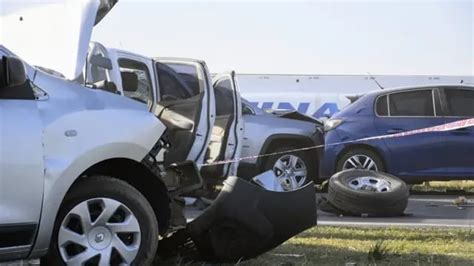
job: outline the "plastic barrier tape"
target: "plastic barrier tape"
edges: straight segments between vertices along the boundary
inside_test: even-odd
[[[251,156],[243,157],[235,159],[218,161],[210,163],[199,164],[199,166],[204,167],[209,166],[226,164],[265,157],[276,155],[285,154],[299,151],[303,151],[321,148],[328,146],[342,145],[371,140],[376,140],[392,138],[397,138],[420,134],[426,133],[450,131],[460,129],[472,127],[474,126],[474,118],[466,119],[431,127],[418,129],[399,133],[369,137],[350,141],[340,142],[328,144],[312,146],[284,151]]]

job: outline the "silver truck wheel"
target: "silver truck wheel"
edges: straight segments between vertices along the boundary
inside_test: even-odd
[[[304,161],[299,157],[295,155],[291,154],[287,154],[282,156],[275,161],[273,168],[275,174],[282,186],[284,190],[289,191],[297,189],[301,187],[305,184],[307,177],[307,167]]]
[[[387,192],[391,190],[392,188],[392,184],[388,181],[382,178],[381,178],[374,176],[361,176],[353,179],[348,182],[348,186],[355,190],[362,190],[376,192]]]
[[[61,224],[58,235],[58,245],[62,259],[67,265],[82,265],[94,259],[98,259],[99,265],[110,265],[114,261],[131,264],[136,257],[140,247],[141,235],[140,226],[135,216],[127,206],[116,200],[108,198],[96,198],[84,201],[75,206],[64,218]]]

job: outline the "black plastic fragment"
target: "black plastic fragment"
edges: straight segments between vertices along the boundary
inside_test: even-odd
[[[222,191],[212,205],[200,216],[188,224],[188,233],[195,244],[202,260],[218,262],[228,262],[251,258],[271,250],[293,236],[307,229],[316,225],[316,201],[313,183],[309,183],[303,188],[289,192],[275,192],[266,190],[256,185],[237,177],[229,177],[224,183]]]

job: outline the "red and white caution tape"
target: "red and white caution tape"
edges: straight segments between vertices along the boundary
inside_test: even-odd
[[[258,155],[248,156],[235,159],[225,160],[208,163],[198,165],[202,167],[210,166],[228,164],[248,160],[256,159],[269,156],[285,154],[299,151],[303,151],[315,149],[322,148],[326,146],[331,146],[349,144],[366,141],[372,140],[376,140],[392,138],[397,138],[420,134],[426,133],[439,132],[452,131],[454,130],[472,127],[474,126],[474,118],[466,119],[440,125],[431,127],[424,128],[392,134],[383,135],[368,137],[350,141],[340,142],[328,144],[318,145],[284,151],[264,154]]]

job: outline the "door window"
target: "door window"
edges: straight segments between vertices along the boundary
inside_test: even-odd
[[[197,95],[204,91],[204,86],[202,77],[200,79],[199,71],[196,65],[189,64],[175,63],[166,63],[167,66],[174,70],[181,79],[183,81],[187,84],[187,93],[192,97]]]
[[[156,63],[156,67],[158,75],[160,91],[161,99],[163,101],[187,99],[199,94],[199,91],[196,93],[191,86],[194,83],[191,81],[186,82],[182,75],[177,72],[173,68],[166,64],[160,63]]]
[[[474,90],[462,89],[444,89],[446,101],[447,111],[447,116],[471,117],[474,117]]]
[[[149,71],[147,66],[143,63],[138,61],[127,59],[119,59],[119,66],[122,80],[122,84],[123,92],[125,96],[144,103],[149,104],[153,103],[153,93],[151,80]]]
[[[171,100],[186,99],[194,97],[198,95],[202,92],[204,92],[204,88],[205,84],[199,69],[196,65],[179,63],[163,63],[157,62],[156,65],[158,76],[161,96],[161,100]]]
[[[389,112],[390,116],[397,116],[420,117],[431,117],[435,116],[433,101],[433,90],[417,90],[415,91],[410,91],[398,93],[394,93],[389,95]]]
[[[377,99],[376,108],[376,114],[379,116],[387,116],[388,114],[388,108],[387,99],[387,95],[383,95],[385,96],[382,96]]]
[[[216,101],[216,115],[218,116],[229,115],[233,114],[234,110],[234,106],[233,95],[232,87],[230,79],[226,78],[225,79],[219,80],[214,86],[214,92]]]

